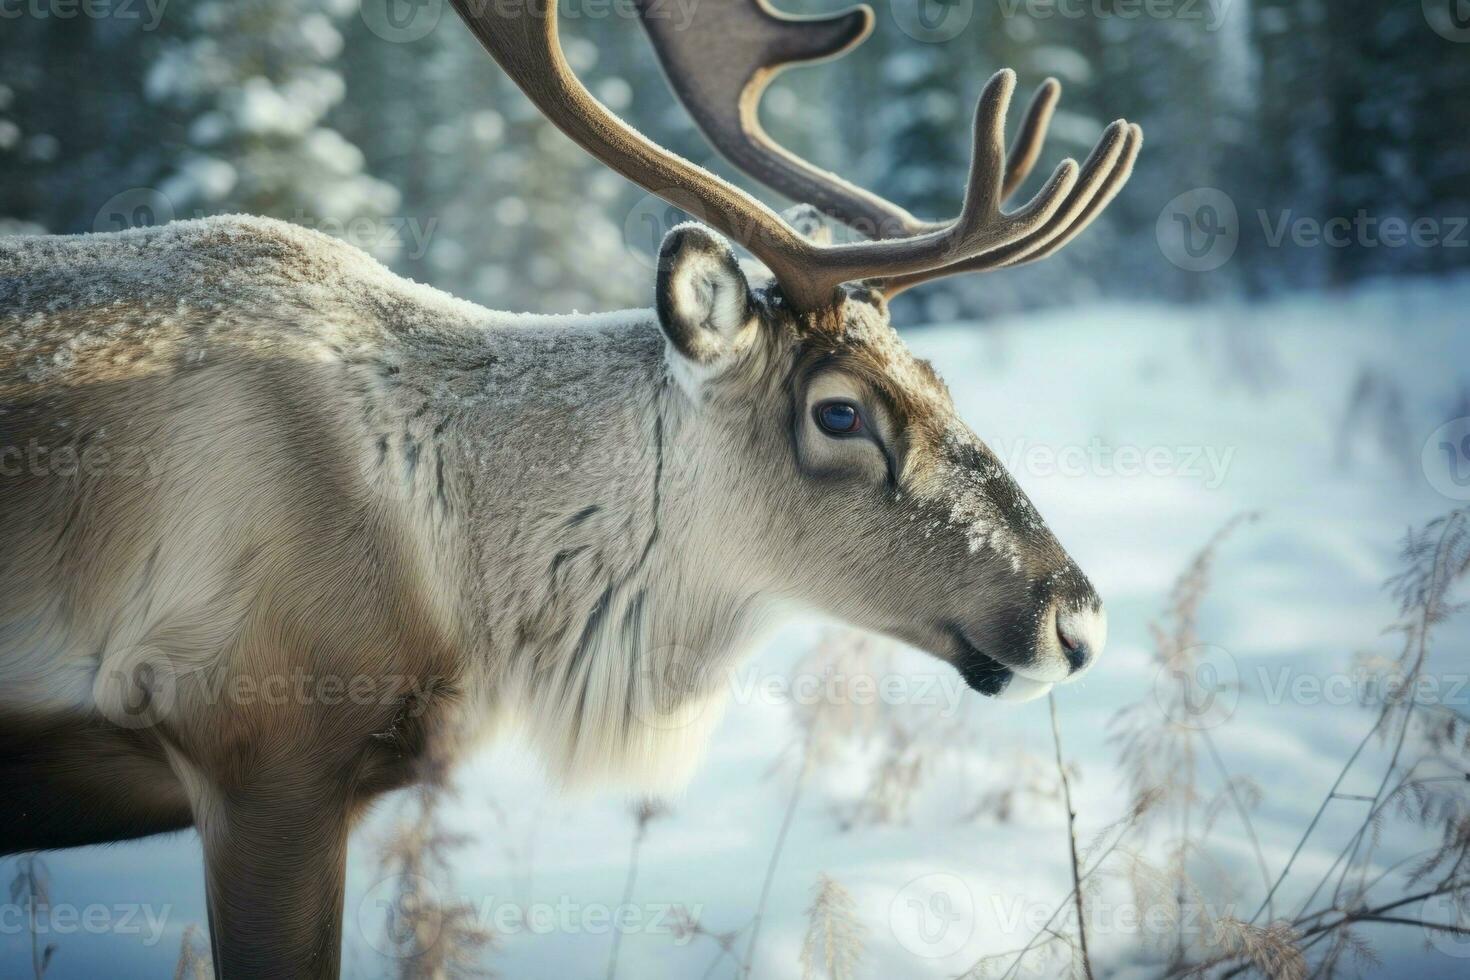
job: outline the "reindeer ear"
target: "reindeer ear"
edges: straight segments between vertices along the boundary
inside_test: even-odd
[[[701,368],[717,370],[748,345],[754,333],[754,318],[749,284],[729,243],[701,225],[683,224],[670,231],[660,249],[656,291],[657,313],[673,354]]]

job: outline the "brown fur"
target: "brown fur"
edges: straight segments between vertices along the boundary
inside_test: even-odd
[[[135,333],[82,359],[61,385],[10,384],[9,393],[34,396],[5,402],[6,445],[47,447],[50,468],[0,478],[0,534],[14,544],[0,562],[0,622],[33,622],[32,643],[65,645],[77,653],[82,689],[50,692],[42,678],[0,710],[0,849],[11,851],[95,843],[199,826],[209,868],[212,930],[217,947],[240,975],[336,975],[342,849],[350,819],[373,795],[414,779],[440,722],[455,710],[463,669],[462,644],[425,605],[402,530],[363,489],[337,413],[324,407],[337,381],[301,362],[249,356],[164,372],[115,368],[160,356],[136,357]],[[76,697],[104,683],[115,660],[122,684],[141,684],[139,728],[115,725]],[[213,569],[218,579],[173,612],[159,614],[157,577],[192,566]],[[300,677],[319,679],[317,697],[334,697],[331,678],[369,680],[372,696],[327,709],[292,694],[273,698]],[[294,922],[261,910],[292,906],[293,888],[314,913]],[[110,649],[127,622],[148,624],[126,652]],[[36,346],[35,355],[48,357],[55,343]],[[28,684],[23,668],[9,682]]]

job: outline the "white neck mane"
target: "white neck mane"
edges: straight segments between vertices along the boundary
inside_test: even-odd
[[[404,357],[400,377],[412,391],[431,390],[454,370],[442,358],[478,364],[473,380],[433,400],[427,414],[449,429],[444,460],[456,489],[453,536],[464,553],[461,596],[485,665],[480,702],[493,721],[511,720],[563,781],[573,783],[612,778],[648,789],[674,788],[686,780],[721,712],[729,671],[771,617],[769,595],[757,575],[741,570],[739,555],[720,555],[707,534],[697,532],[701,503],[689,500],[698,460],[688,441],[698,434],[688,394],[667,375],[662,336],[649,310],[604,317],[565,319],[532,328],[492,329],[475,337],[479,352],[456,350],[442,338]]]

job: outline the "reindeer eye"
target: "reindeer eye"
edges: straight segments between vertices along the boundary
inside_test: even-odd
[[[853,403],[844,401],[828,401],[816,406],[814,413],[818,425],[826,432],[836,435],[848,435],[858,432],[862,427],[862,420],[857,408]]]

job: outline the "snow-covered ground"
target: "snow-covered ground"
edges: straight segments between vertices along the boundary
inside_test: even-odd
[[[1078,771],[1076,804],[1083,843],[1124,811],[1128,790],[1106,727],[1119,707],[1149,698],[1155,682],[1147,624],[1161,612],[1172,580],[1221,523],[1242,510],[1262,512],[1223,545],[1198,629],[1221,669],[1240,677],[1239,701],[1213,734],[1227,768],[1261,785],[1255,825],[1271,873],[1281,868],[1342,763],[1371,724],[1371,712],[1311,685],[1343,673],[1357,651],[1396,652],[1383,630],[1397,611],[1380,583],[1395,570],[1402,532],[1461,504],[1430,482],[1420,455],[1435,428],[1461,414],[1470,373],[1470,283],[1386,282],[1339,295],[1310,294],[1255,306],[1116,305],[1019,317],[981,330],[964,324],[911,332],[911,346],[937,364],[970,424],[997,450],[1109,604],[1111,638],[1105,658],[1085,680],[1057,692],[1063,742]],[[822,770],[800,799],[771,895],[754,976],[795,979],[813,883],[825,872],[851,892],[866,935],[862,978],[951,977],[983,954],[1019,947],[1070,888],[1061,804],[1023,794],[1008,821],[964,818],[988,789],[1052,777],[1047,702],[1007,705],[967,693],[951,704],[953,676],[915,652],[900,651],[899,668],[936,679],[922,696],[967,722],[932,769],[905,823],[842,828],[833,807],[861,790],[867,771],[857,760]],[[454,856],[455,890],[505,933],[488,964],[508,978],[605,976],[611,942],[604,912],[620,904],[634,827],[627,797],[614,793],[552,796],[531,760],[503,745],[464,765],[447,822],[475,838]],[[706,937],[683,942],[662,917],[666,906],[684,905],[713,933],[748,922],[793,783],[790,768],[771,768],[796,735],[789,700],[754,681],[785,676],[825,627],[801,620],[781,631],[757,656],[712,740],[706,762],[670,814],[649,824],[633,899],[646,926],[623,935],[620,977],[701,977],[716,950]],[[64,933],[49,978],[169,976],[185,926],[205,921],[199,853],[191,834],[49,855],[53,903],[105,906],[106,927]],[[345,963],[350,976],[390,976],[395,965],[378,952],[386,891],[375,853],[393,807],[386,804],[356,836],[349,875]],[[1419,928],[1367,931],[1383,962],[1371,975],[1465,976],[1470,946],[1430,945]],[[1207,843],[1225,876],[1218,894],[1248,918],[1264,891],[1238,818],[1223,812]],[[1108,887],[1092,935],[1096,960],[1121,975],[1150,976],[1140,934]],[[1334,802],[1278,899],[1289,907],[1335,857],[1362,804]],[[1466,669],[1467,616],[1443,626],[1431,670],[1443,678]],[[18,921],[0,921],[0,976],[28,973],[30,939]],[[1429,841],[1389,826],[1389,858],[1421,850]],[[1348,792],[1373,792],[1375,748]],[[515,930],[513,911],[530,903],[533,921]],[[118,908],[145,902],[124,930]],[[1356,386],[1365,410],[1347,411]],[[733,975],[727,959],[710,976]]]

